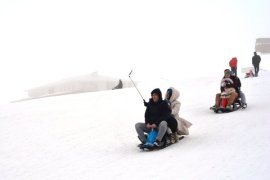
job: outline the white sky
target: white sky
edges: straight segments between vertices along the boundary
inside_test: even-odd
[[[136,74],[137,78],[148,77],[146,78],[180,76],[200,76],[218,72],[226,68],[231,57],[236,56],[239,61],[239,66],[250,66],[252,54],[254,50],[255,38],[260,37],[269,37],[270,27],[270,1],[265,0],[255,1],[240,0],[236,2],[232,0],[220,1],[208,0],[202,2],[198,0],[188,1],[161,1],[155,0],[147,1],[143,0],[133,1],[122,0],[110,1],[101,0],[97,1],[79,0],[49,0],[45,1],[29,0],[0,0],[0,80],[1,84],[0,97],[2,101],[11,98],[13,94],[38,85],[72,76],[90,73],[95,71],[120,77],[126,76],[132,68]]]

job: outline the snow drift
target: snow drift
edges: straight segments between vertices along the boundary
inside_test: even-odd
[[[125,88],[129,87],[133,84],[128,80],[122,80],[119,78],[114,78],[100,75],[96,72],[94,72],[94,73],[71,78],[69,78],[52,83],[37,87],[27,90],[28,97],[25,99],[33,99],[37,98],[53,96],[70,94],[86,92],[91,92],[108,90]]]

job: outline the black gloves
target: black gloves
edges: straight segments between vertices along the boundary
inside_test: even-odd
[[[143,99],[144,106],[146,106],[147,108],[148,103]]]

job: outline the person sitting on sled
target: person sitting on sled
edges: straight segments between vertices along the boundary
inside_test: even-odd
[[[221,93],[215,94],[217,95],[216,96],[215,100],[215,104],[214,108],[217,109],[219,109],[221,104],[221,94],[222,93],[225,92],[225,88],[230,89],[228,90],[229,96],[227,104],[226,109],[232,109],[231,105],[233,104],[238,97],[238,93],[237,91],[241,85],[238,83],[241,81],[238,81],[239,77],[237,80],[236,76],[232,76],[231,74],[232,74],[230,70],[228,69],[227,68],[224,72],[224,76],[222,80],[221,81],[221,87],[220,87]],[[227,84],[227,88],[226,86]],[[235,90],[232,90],[233,89]]]
[[[171,117],[171,110],[168,105],[166,101],[162,100],[162,94],[160,90],[161,89],[155,88],[151,93],[151,97],[148,102],[146,107],[145,116],[145,123],[136,123],[135,128],[138,135],[138,137],[142,144],[138,146],[145,144],[146,142],[146,138],[145,133],[150,133],[152,129],[156,129],[158,132],[156,139],[153,145],[157,147],[161,147],[164,146],[164,142],[165,143],[163,138],[167,131],[168,127],[168,120],[172,120]],[[176,126],[177,128],[177,123],[175,119]]]
[[[177,121],[178,126],[177,127],[177,132],[173,133],[172,132],[170,128],[168,128],[168,134],[171,134],[171,143],[174,143],[178,141],[178,135],[189,135],[189,131],[188,128],[193,124],[188,121],[180,117],[179,114],[181,104],[179,100],[178,99],[180,95],[179,91],[176,89],[172,87],[170,87],[167,91],[165,95],[165,99],[168,103],[171,109],[171,113],[172,115]]]
[[[240,98],[240,100],[239,98],[241,104],[240,104],[242,108],[246,108],[247,106],[246,97],[244,93],[241,89],[241,82],[239,78],[231,72],[230,78],[232,79],[234,84],[235,84],[236,89],[235,89],[238,94]],[[229,72],[229,69],[224,70]]]
[[[221,86],[224,87],[224,91],[222,92],[220,96],[221,100],[221,102],[220,107],[222,108],[226,108],[228,104],[228,100],[230,99],[231,94],[235,93],[236,91],[232,84],[233,83],[227,80],[225,80],[222,84]]]

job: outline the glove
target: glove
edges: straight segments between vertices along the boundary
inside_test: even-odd
[[[167,99],[165,100],[170,108],[171,105],[171,102]]]
[[[146,106],[147,108],[148,103],[143,99],[144,106]]]

